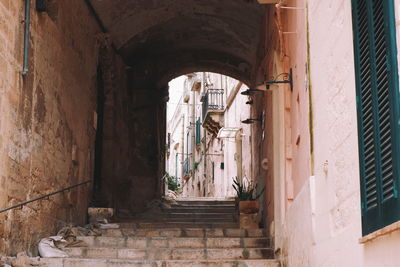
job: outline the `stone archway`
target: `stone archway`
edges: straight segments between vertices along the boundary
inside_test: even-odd
[[[162,188],[160,182],[164,169],[165,125],[165,102],[168,96],[167,85],[172,78],[182,74],[194,71],[211,71],[225,74],[249,84],[254,84],[261,33],[263,29],[264,8],[254,0],[209,0],[205,1],[171,0],[165,1],[89,0],[94,10],[109,36],[115,51],[119,54],[127,67],[125,72],[117,69],[113,79],[126,79],[126,85],[121,88],[114,87],[112,95],[114,103],[112,116],[105,115],[105,126],[112,130],[112,136],[108,136],[107,144],[104,149],[103,166],[103,187],[109,203],[119,210],[121,216],[142,210],[148,201],[160,197]]]

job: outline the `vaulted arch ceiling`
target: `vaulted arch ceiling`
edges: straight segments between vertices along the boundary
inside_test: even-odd
[[[176,75],[195,70],[207,70],[221,72],[242,80],[248,83],[251,79],[251,73],[255,65],[262,24],[263,7],[258,4],[256,0],[89,0],[113,40],[114,44],[129,66],[146,66],[151,69],[152,77],[162,82]]]

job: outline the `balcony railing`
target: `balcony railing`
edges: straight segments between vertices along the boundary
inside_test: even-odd
[[[223,111],[224,109],[224,90],[222,89],[208,89],[204,97],[202,108],[203,121],[204,121],[208,112],[213,111]]]
[[[190,158],[188,157],[187,157],[184,162],[183,166],[183,170],[184,176],[189,175],[191,170],[190,162]]]

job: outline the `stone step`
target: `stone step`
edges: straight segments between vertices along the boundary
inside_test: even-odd
[[[150,219],[139,219],[135,222],[140,223],[167,223],[171,224],[176,223],[198,223],[205,224],[226,223],[233,223],[237,222],[236,218],[232,215],[228,217],[224,216],[222,217],[216,217],[216,215],[215,214],[213,218],[205,218],[193,216],[193,217],[188,216],[174,217],[170,217],[158,216],[154,218]]]
[[[168,208],[167,208],[163,210],[164,212],[177,213],[209,213],[226,214],[224,213],[230,214],[234,214],[238,213],[236,208],[234,207],[212,207],[204,208],[200,207],[194,208],[190,206],[182,206],[184,207]]]
[[[231,213],[191,213],[173,212],[169,212],[162,215],[166,218],[182,218],[207,219],[213,219],[211,220],[218,219],[223,219],[221,218],[229,219],[233,219],[235,215]]]
[[[119,223],[122,229],[123,228],[238,228],[239,224],[236,222],[215,222],[211,223],[194,221],[192,222],[167,221],[163,222],[154,222],[154,219],[153,221],[145,222],[133,222],[127,223],[129,222]]]
[[[178,203],[176,204],[171,204],[170,206],[174,208],[203,208],[210,209],[214,208],[229,209],[236,208],[236,205],[234,204],[228,204],[210,205],[202,203],[192,204]]]
[[[174,249],[166,248],[137,249],[121,248],[104,248],[82,247],[62,248],[70,257],[87,258],[106,258],[121,259],[144,260],[230,260],[253,259],[271,259],[275,256],[273,250],[269,248],[209,248],[205,249],[187,248]]]
[[[131,260],[109,259],[88,259],[66,258],[42,258],[40,260],[41,266],[46,267],[130,267],[134,266],[143,267],[214,267],[279,267],[279,261],[267,259],[257,260],[231,260],[227,261],[215,260],[191,261],[174,260],[168,261],[147,261]]]
[[[233,200],[183,200],[179,199],[175,201],[181,205],[198,205],[217,206],[225,206],[223,205],[230,206],[235,206],[236,202]]]
[[[77,238],[83,241],[90,247],[97,247],[128,248],[142,249],[151,248],[263,248],[270,247],[270,240],[264,237],[260,238],[253,238],[249,237],[243,238],[219,237],[203,238],[191,237],[124,237],[83,236]]]
[[[229,229],[214,228],[216,229],[198,228],[173,228],[165,229],[161,227],[157,229],[136,229],[130,228],[112,229],[102,230],[102,235],[112,237],[121,237],[125,236],[132,237],[196,237],[200,238],[211,237],[267,237],[267,231],[264,229],[239,229],[235,228]]]

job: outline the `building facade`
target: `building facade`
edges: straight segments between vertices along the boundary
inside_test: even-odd
[[[92,184],[16,209],[0,212],[0,253],[14,255],[23,249],[35,253],[37,241],[53,234],[64,225],[86,223],[88,204],[114,208],[118,217],[129,217],[141,211],[154,199],[160,199],[164,192],[163,175],[166,171],[182,180],[183,196],[229,197],[234,195],[231,185],[232,177],[248,177],[266,189],[261,201],[260,223],[267,228],[274,245],[275,257],[281,260],[283,266],[355,266],[360,267],[399,266],[400,258],[397,248],[400,241],[399,118],[400,2],[396,0],[313,1],[309,0],[213,0],[129,1],[95,0],[44,1],[52,4],[44,11],[37,4],[43,1],[0,0],[0,205],[2,209],[87,181]],[[169,80],[187,73],[186,91],[167,130],[165,113]],[[221,102],[211,102],[211,95],[218,95]],[[222,73],[232,78],[208,72]]]
[[[231,198],[235,196],[235,192],[232,186],[234,177],[241,179],[244,177],[251,178],[250,126],[240,122],[250,117],[250,105],[246,103],[249,98],[239,93],[247,89],[243,83],[227,76],[215,73],[203,73],[186,74],[183,94],[176,106],[173,117],[167,124],[167,143],[166,172],[178,179],[181,186],[181,197],[206,197]]]
[[[275,241],[275,250],[286,266],[396,266],[400,260],[395,248],[400,241],[398,197],[399,179],[397,172],[400,166],[397,156],[399,147],[398,118],[399,98],[398,61],[400,5],[399,1],[272,1],[270,12],[266,14],[266,26],[275,23],[276,27],[267,29],[265,41],[265,53],[262,60],[260,75],[264,75],[257,84],[266,84],[263,82],[289,80],[292,71],[293,88],[289,83],[283,84],[269,83],[269,90],[263,93],[253,94],[255,104],[252,113],[254,117],[264,112],[268,114],[264,131],[258,124],[252,128],[253,144],[263,144],[255,154],[268,159],[269,167],[266,171],[259,167],[254,168],[255,173],[261,173],[268,190],[266,194],[266,222]],[[254,165],[259,166],[261,162],[255,158]],[[266,138],[263,142],[259,139],[265,133]]]

